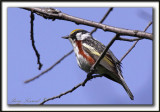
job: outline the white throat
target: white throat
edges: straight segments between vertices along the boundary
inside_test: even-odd
[[[83,40],[89,37],[91,37],[90,33],[88,33],[82,34],[81,32],[76,34],[77,40]]]

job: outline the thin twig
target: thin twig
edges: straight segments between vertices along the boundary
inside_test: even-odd
[[[82,83],[79,84],[71,89],[65,92],[60,94],[60,95],[49,98],[40,103],[40,105],[42,105],[46,102],[50,100],[55,100],[53,99],[60,98],[62,96],[72,92],[73,91],[82,85]]]
[[[135,46],[136,45],[138,41],[136,41],[132,46],[126,53],[120,60],[121,63],[122,61],[130,52]]]
[[[28,83],[38,78],[44,74],[49,71],[58,64],[64,59],[68,56],[74,51],[72,50],[69,52],[61,58],[55,63],[50,67],[36,76],[32,78],[25,81],[24,83]]]
[[[110,8],[109,9],[106,13],[102,19],[99,23],[103,23],[104,21],[108,16],[113,9],[112,7]],[[90,32],[91,36],[97,29],[97,27],[96,27]]]
[[[90,71],[87,75],[87,77],[82,85],[83,86],[85,86],[85,83],[92,78],[92,74],[93,74],[97,66],[101,60],[103,58],[110,47],[119,36],[119,34],[116,34],[115,36],[106,47],[105,49],[97,60],[94,64],[90,69]]]
[[[122,61],[130,52],[135,46],[138,42],[139,41],[138,39],[126,53],[120,60],[121,63]],[[147,30],[152,23],[151,21],[144,30],[144,32]]]
[[[153,22],[151,21],[144,30],[144,32],[148,29]]]
[[[31,16],[30,14],[31,19],[30,24],[31,22],[31,31],[30,32],[31,36],[32,46],[36,54],[37,58],[37,64],[39,64],[39,68],[38,69],[40,70],[42,66],[42,63],[40,61],[40,56],[36,48],[34,42],[35,44],[33,33],[33,27],[34,15],[32,11],[31,12]]]
[[[47,99],[40,103],[40,105],[42,105],[46,102],[51,100],[55,100],[54,99],[62,97],[62,96],[72,92],[79,87],[83,85],[82,84],[85,82],[82,82],[80,83],[76,86],[69,90],[63,93],[61,93],[61,94]],[[92,78],[102,77],[104,75],[94,75]]]

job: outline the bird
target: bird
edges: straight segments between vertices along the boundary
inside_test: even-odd
[[[77,61],[79,67],[87,73],[89,73],[91,68],[99,57],[100,57],[101,53],[105,50],[105,45],[104,45],[100,42],[98,40],[94,39],[90,32],[87,31],[83,29],[74,29],[69,35],[61,37],[70,41],[73,47],[73,49],[75,53]],[[134,97],[132,93],[126,83],[122,74],[121,66],[121,62],[117,59],[110,49],[106,52],[106,54],[105,55],[96,67],[94,74],[98,74],[103,76],[113,81],[118,83],[123,86],[123,87],[127,93],[131,100],[134,100]]]

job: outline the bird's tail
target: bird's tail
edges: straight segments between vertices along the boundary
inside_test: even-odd
[[[134,97],[132,93],[125,82],[123,78],[121,76],[121,83],[124,88],[129,96],[131,100],[134,100]]]

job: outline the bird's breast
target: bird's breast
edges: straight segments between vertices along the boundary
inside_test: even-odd
[[[74,50],[76,54],[78,64],[80,67],[82,69],[87,72],[89,72],[90,68],[95,62],[95,60],[84,51],[82,47],[82,42],[80,41],[76,41],[74,47],[73,45],[74,49]]]
[[[82,42],[80,41],[76,41],[76,44],[78,48],[78,54],[82,56],[92,65],[95,63],[95,60],[85,52],[82,48]]]

